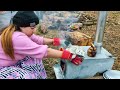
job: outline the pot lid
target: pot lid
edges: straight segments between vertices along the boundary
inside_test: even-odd
[[[116,70],[109,70],[103,73],[103,77],[106,79],[120,79],[120,71]]]

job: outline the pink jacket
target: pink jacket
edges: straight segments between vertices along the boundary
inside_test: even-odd
[[[13,65],[19,61],[20,60],[26,57],[26,56],[30,56],[34,58],[42,59],[43,57],[47,56],[47,50],[48,46],[47,45],[43,45],[43,37],[38,36],[34,34],[30,37],[29,37],[23,33],[21,32],[16,31],[16,32],[13,33],[12,39],[14,50],[15,60],[13,60],[8,56],[6,56],[2,48],[1,43],[1,36],[0,39],[0,66],[8,66]]]

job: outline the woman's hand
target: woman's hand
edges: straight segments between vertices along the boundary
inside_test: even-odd
[[[76,65],[80,65],[84,59],[84,57],[80,55],[74,54],[69,51],[65,50],[62,48],[59,50],[63,51],[61,59],[68,60],[72,62],[72,63]]]
[[[53,43],[54,46],[60,46],[64,48],[65,48],[70,45],[72,44],[68,41],[64,39],[56,38],[54,38]]]

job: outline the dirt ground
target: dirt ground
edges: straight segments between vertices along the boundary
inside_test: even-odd
[[[115,57],[116,57],[113,67],[113,69],[118,70],[120,70],[120,11],[108,11],[108,14],[105,28],[103,42],[103,47],[107,50]],[[45,59],[43,62],[45,66],[45,68],[47,72],[48,79],[56,79],[53,69],[53,65],[58,62],[57,59],[48,58],[50,59]],[[81,32],[82,32],[90,36],[96,35],[95,34],[97,25],[95,23],[94,25],[86,26],[82,26],[84,27],[80,30],[78,31]],[[43,36],[51,38],[58,37],[58,31],[56,30],[48,30],[48,33],[46,34],[37,33]],[[98,16],[98,12],[96,11],[86,11],[85,14],[91,17],[92,17],[97,20]],[[103,79],[103,77],[101,76],[96,76],[94,77],[90,78],[92,79]],[[51,46],[49,47],[56,48],[58,47]]]

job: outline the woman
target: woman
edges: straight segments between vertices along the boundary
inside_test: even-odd
[[[42,61],[43,58],[60,58],[65,60],[69,60],[76,65],[78,65],[82,62],[82,58],[81,58],[76,55],[74,55],[68,51],[64,50],[63,51],[57,50],[50,48],[48,48],[47,44],[52,44],[56,46],[63,44],[64,40],[60,40],[59,38],[50,39],[41,37],[34,34],[33,34],[36,30],[36,26],[39,22],[39,20],[35,13],[32,11],[18,11],[14,16],[12,20],[13,20],[13,24],[11,24],[6,28],[3,30],[0,36],[0,78],[3,79],[43,79],[47,78],[46,72],[43,64]],[[73,57],[74,56],[76,57]]]

